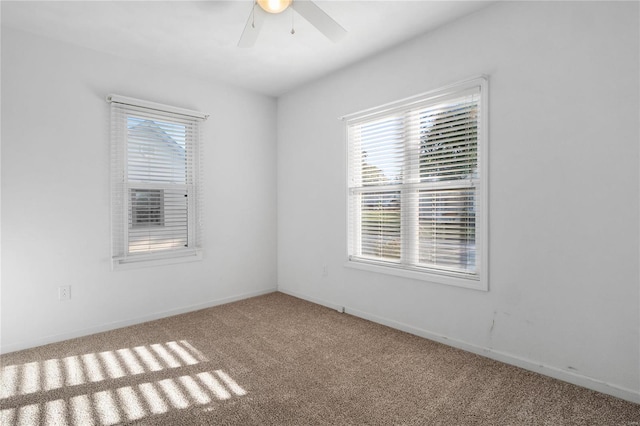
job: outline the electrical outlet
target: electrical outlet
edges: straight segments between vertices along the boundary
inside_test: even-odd
[[[65,286],[59,286],[58,291],[59,289],[59,300],[62,301],[70,300],[71,296],[71,288],[70,284]]]

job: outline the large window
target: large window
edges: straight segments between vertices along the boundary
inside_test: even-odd
[[[450,284],[487,290],[487,222],[487,82],[485,78],[477,78],[422,95],[346,117],[348,140],[348,245],[349,265],[362,268]]]
[[[200,259],[200,235],[199,156],[200,122],[207,117],[201,113],[110,94],[107,99],[111,104],[112,156],[112,193],[113,267],[128,265],[143,265]]]

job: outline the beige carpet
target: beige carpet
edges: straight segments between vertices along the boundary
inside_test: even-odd
[[[477,356],[278,293],[268,295],[96,335],[9,354],[2,356],[1,425],[110,425],[114,424],[211,425],[391,425],[640,425],[640,406]]]

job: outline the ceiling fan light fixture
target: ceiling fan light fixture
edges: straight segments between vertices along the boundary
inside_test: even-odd
[[[269,13],[276,14],[281,13],[289,7],[293,0],[257,0],[258,5],[265,11]]]
[[[346,34],[346,30],[330,16],[315,4],[313,0],[300,1],[296,0],[254,0],[252,7],[240,39],[238,43],[238,47],[245,48],[252,47],[255,43],[258,36],[264,20],[269,19],[267,14],[278,14],[283,12],[288,9],[295,10],[296,14],[291,14],[292,24],[292,29],[291,34],[295,33],[293,26],[293,22],[294,16],[299,15],[331,41],[336,42],[342,39]],[[260,5],[259,9],[256,5]]]

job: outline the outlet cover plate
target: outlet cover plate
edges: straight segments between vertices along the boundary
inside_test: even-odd
[[[70,284],[65,286],[59,286],[58,290],[59,300],[62,301],[70,300],[71,296],[71,288]]]

